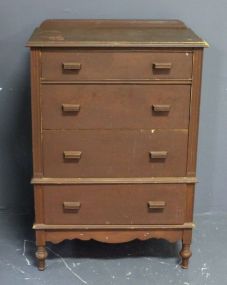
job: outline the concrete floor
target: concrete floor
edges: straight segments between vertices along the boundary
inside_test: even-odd
[[[123,285],[127,284],[134,285],[165,285],[169,284],[178,285],[204,285],[209,284],[222,285],[227,284],[227,214],[213,214],[209,213],[202,215],[198,215],[194,218],[197,225],[194,234],[192,249],[193,253],[189,270],[182,270],[179,265],[178,253],[180,244],[172,244],[162,240],[150,240],[143,242],[138,241],[117,245],[111,245],[100,243],[93,241],[82,241],[76,240],[63,242],[57,245],[48,244],[47,248],[49,255],[47,262],[47,268],[44,272],[40,272],[36,269],[34,254],[35,250],[34,239],[34,232],[31,230],[32,218],[28,213],[13,212],[0,212],[0,285],[40,284],[56,285],[61,284],[115,285]]]

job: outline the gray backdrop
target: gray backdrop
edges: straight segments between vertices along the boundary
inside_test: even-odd
[[[35,0],[0,0],[0,136],[0,210],[11,208],[28,208],[33,206],[32,188],[29,184],[31,175],[31,144],[29,55],[29,51],[25,48],[25,44],[34,28],[43,20],[49,18],[110,18],[181,19],[195,31],[209,42],[210,48],[205,50],[200,125],[198,165],[198,173],[199,183],[196,190],[196,212],[201,213],[226,210],[227,189],[225,183],[225,177],[227,173],[227,129],[226,125],[227,121],[227,21],[226,13],[227,9],[227,0],[214,1],[210,0],[177,0],[167,1],[161,0],[157,1],[151,0],[117,0],[113,1],[103,0]]]

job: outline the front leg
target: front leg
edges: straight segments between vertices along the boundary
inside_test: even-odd
[[[180,253],[180,254],[182,258],[181,266],[183,269],[187,269],[188,268],[189,260],[190,256],[191,258],[192,253],[190,249],[190,244],[184,244],[183,242],[182,247],[182,249]]]
[[[192,234],[192,230],[184,230],[182,242],[182,248],[180,252],[180,254],[182,258],[181,266],[183,269],[187,269],[189,264],[189,260],[192,255],[192,253],[190,249]]]
[[[38,263],[38,268],[41,272],[42,271],[45,269],[45,259],[46,259],[48,254],[47,253],[46,248],[45,250],[45,246],[37,246],[36,256]]]

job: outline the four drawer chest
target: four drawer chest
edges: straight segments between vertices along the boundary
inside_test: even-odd
[[[176,20],[46,20],[34,32],[27,44],[31,51],[32,127],[33,141],[33,179],[35,203],[35,222],[38,268],[44,271],[47,254],[45,247],[47,241],[58,243],[66,239],[94,240],[110,243],[126,242],[135,239],[163,238],[171,242],[182,241],[182,267],[187,268],[191,253],[190,248],[193,225],[194,188],[196,181],[196,156],[203,48],[209,46],[181,22]]]

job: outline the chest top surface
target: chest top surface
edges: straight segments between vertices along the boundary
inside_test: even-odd
[[[177,20],[62,20],[45,20],[33,33],[27,44],[28,47],[193,47],[208,47],[208,43],[198,36],[182,22]]]

